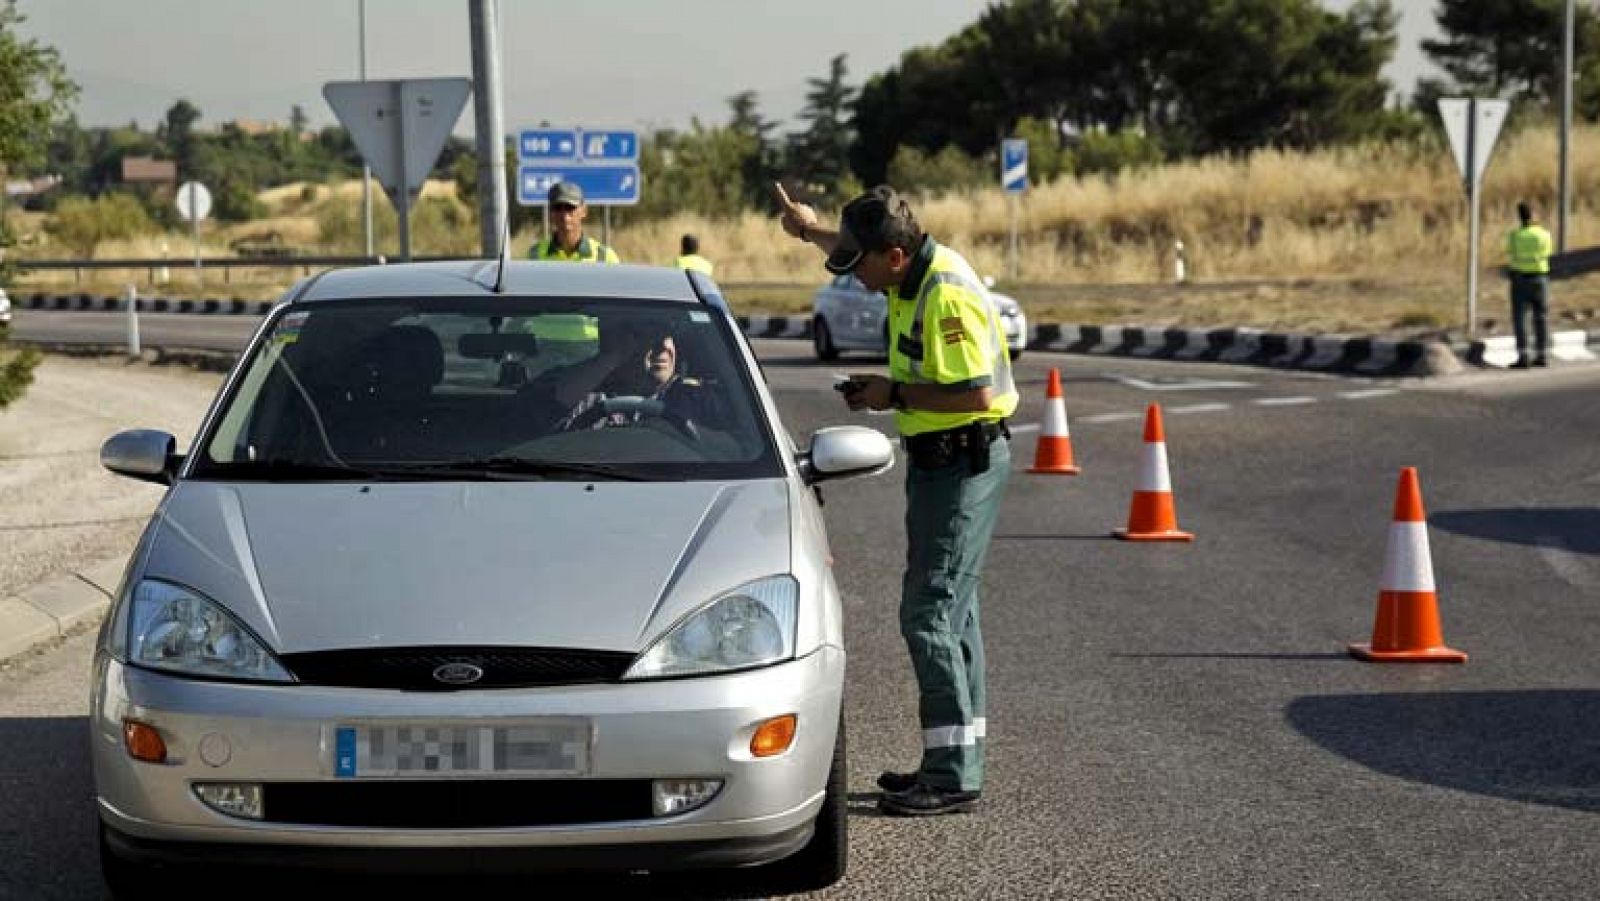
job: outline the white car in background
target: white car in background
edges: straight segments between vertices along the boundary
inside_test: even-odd
[[[861,351],[887,355],[887,299],[883,293],[870,291],[852,274],[843,274],[832,279],[816,291],[813,301],[812,338],[816,358],[824,361],[835,360],[842,351]],[[1014,360],[1024,352],[1028,338],[1027,319],[1015,298],[990,290],[990,294],[999,309],[1010,356]],[[985,285],[992,287],[993,279],[985,276]]]
[[[12,320],[11,304],[7,295],[3,289],[0,289],[0,324],[9,324]]]

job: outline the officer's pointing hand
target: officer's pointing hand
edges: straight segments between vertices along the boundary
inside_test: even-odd
[[[775,194],[780,207],[781,217],[780,222],[785,232],[795,237],[801,237],[806,228],[815,227],[819,221],[816,211],[808,204],[793,202],[780,182],[774,182]]]

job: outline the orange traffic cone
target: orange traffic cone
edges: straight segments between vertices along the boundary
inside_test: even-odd
[[[1348,651],[1359,658],[1370,661],[1465,663],[1468,654],[1445,646],[1438,611],[1425,516],[1416,469],[1407,466],[1401,470],[1387,548],[1372,639],[1370,644],[1351,644]]]
[[[1045,415],[1036,444],[1034,463],[1027,471],[1034,473],[1077,475],[1081,471],[1074,461],[1070,438],[1070,432],[1058,369],[1051,368],[1047,386]]]
[[[1193,541],[1194,535],[1177,529],[1176,519],[1161,416],[1159,405],[1153,403],[1148,406],[1144,432],[1144,447],[1139,482],[1133,495],[1127,528],[1114,530],[1113,535],[1120,539],[1139,541]]]

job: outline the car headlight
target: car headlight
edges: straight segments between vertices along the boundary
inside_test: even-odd
[[[216,603],[182,587],[161,581],[147,580],[138,583],[132,598],[129,622],[129,662],[138,666],[198,676],[273,682],[291,682],[295,679],[278,663],[262,643]]]
[[[798,605],[798,582],[788,575],[762,579],[737,588],[683,618],[642,654],[622,677],[626,680],[701,675],[757,667],[787,660],[793,656]]]

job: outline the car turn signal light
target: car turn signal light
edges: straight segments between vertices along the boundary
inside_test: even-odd
[[[167,749],[163,740],[159,733],[153,726],[133,720],[125,720],[123,726],[125,743],[129,753],[134,759],[151,763],[165,763],[167,755]]]
[[[753,756],[759,758],[775,756],[784,753],[792,744],[796,733],[797,723],[797,715],[787,714],[766,720],[756,730],[751,740],[750,749]]]

